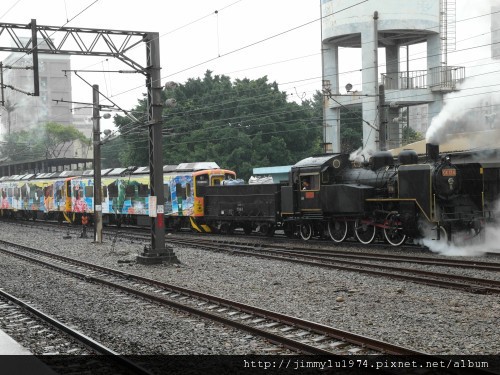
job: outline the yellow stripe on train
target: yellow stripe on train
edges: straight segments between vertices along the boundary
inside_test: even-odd
[[[198,225],[193,217],[190,217],[190,222],[193,229],[200,233],[211,233],[211,231],[210,227],[204,224]]]

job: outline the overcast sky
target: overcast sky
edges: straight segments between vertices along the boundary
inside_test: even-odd
[[[292,100],[312,97],[316,90],[321,90],[321,58],[320,1],[302,0],[216,0],[166,1],[150,0],[141,2],[128,0],[0,0],[0,22],[9,23],[29,24],[33,17],[39,25],[159,32],[160,38],[161,66],[162,83],[169,81],[184,83],[190,78],[202,77],[206,70],[236,78],[245,78],[255,79],[267,75],[270,82],[276,81],[282,91],[286,91]],[[489,17],[493,1],[457,0],[457,52],[450,53],[448,60],[450,65],[467,66],[467,77],[485,69],[496,70],[496,65],[479,59],[489,57],[489,46],[481,50],[471,47],[491,44]],[[124,109],[131,109],[146,90],[144,77],[140,75],[109,73],[103,71],[129,68],[117,60],[91,57],[72,57],[72,68],[80,70],[99,70],[99,73],[80,73],[90,84],[98,84],[102,92]],[[360,91],[361,75],[341,73],[359,70],[361,66],[360,51],[341,49],[340,54],[340,88],[349,82]],[[88,102],[92,101],[91,88],[73,74],[73,101]],[[425,69],[425,45],[410,47],[410,70]],[[145,65],[145,49],[143,43],[136,50],[138,61]],[[380,73],[384,72],[383,48],[379,52]],[[405,58],[406,52],[401,50],[401,70],[406,70]],[[102,127],[109,127],[112,120],[107,120]],[[0,44],[5,40],[5,35],[0,37]],[[5,57],[6,53],[0,53],[0,60]]]
[[[310,98],[316,90],[321,90],[320,23],[320,2],[299,0],[210,0],[173,1],[89,0],[82,1],[66,0],[2,0],[0,7],[0,23],[29,24],[31,19],[36,19],[38,25],[159,32],[160,36],[161,68],[162,84],[168,81],[185,82],[188,78],[202,77],[207,69],[217,74],[225,74],[233,79],[246,77],[254,79],[267,75],[270,82],[276,81],[280,87],[294,98],[301,97]],[[124,109],[130,109],[145,91],[145,81],[142,75],[107,73],[82,73],[81,74],[90,84],[99,84],[101,91]],[[91,57],[72,57],[72,69],[83,70],[88,69],[101,71],[130,68],[117,61]],[[91,89],[73,74],[73,100],[87,102],[92,100]],[[145,66],[145,49],[142,45],[138,50],[138,57]],[[0,58],[6,57],[4,52]]]

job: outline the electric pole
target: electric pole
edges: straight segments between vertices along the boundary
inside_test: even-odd
[[[99,85],[92,85],[93,92],[93,153],[94,175],[94,243],[102,243],[102,198],[101,175],[101,155],[100,124],[99,90]]]

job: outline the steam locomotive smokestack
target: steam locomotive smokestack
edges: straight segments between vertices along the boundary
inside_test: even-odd
[[[439,145],[435,145],[430,143],[427,143],[426,146],[426,153],[428,158],[432,160],[437,161],[439,158]]]

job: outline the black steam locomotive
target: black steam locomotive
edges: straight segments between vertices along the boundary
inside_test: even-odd
[[[498,193],[499,178],[498,167],[486,168],[481,163],[469,162],[454,163],[449,154],[439,158],[438,146],[428,145],[428,160],[421,164],[415,151],[406,149],[400,153],[396,162],[390,152],[379,152],[373,155],[368,164],[355,167],[346,154],[330,154],[306,158],[293,166],[289,174],[289,180],[281,184],[217,186],[209,187],[199,191],[204,200],[204,223],[224,233],[230,233],[237,228],[242,228],[247,233],[257,230],[266,235],[272,235],[276,229],[282,229],[287,236],[299,236],[304,240],[309,240],[314,236],[329,237],[338,244],[349,237],[355,237],[360,243],[368,244],[379,238],[394,246],[402,245],[407,239],[428,236],[436,240],[449,241],[459,232],[469,238],[483,236],[486,221],[491,219],[490,208]]]

